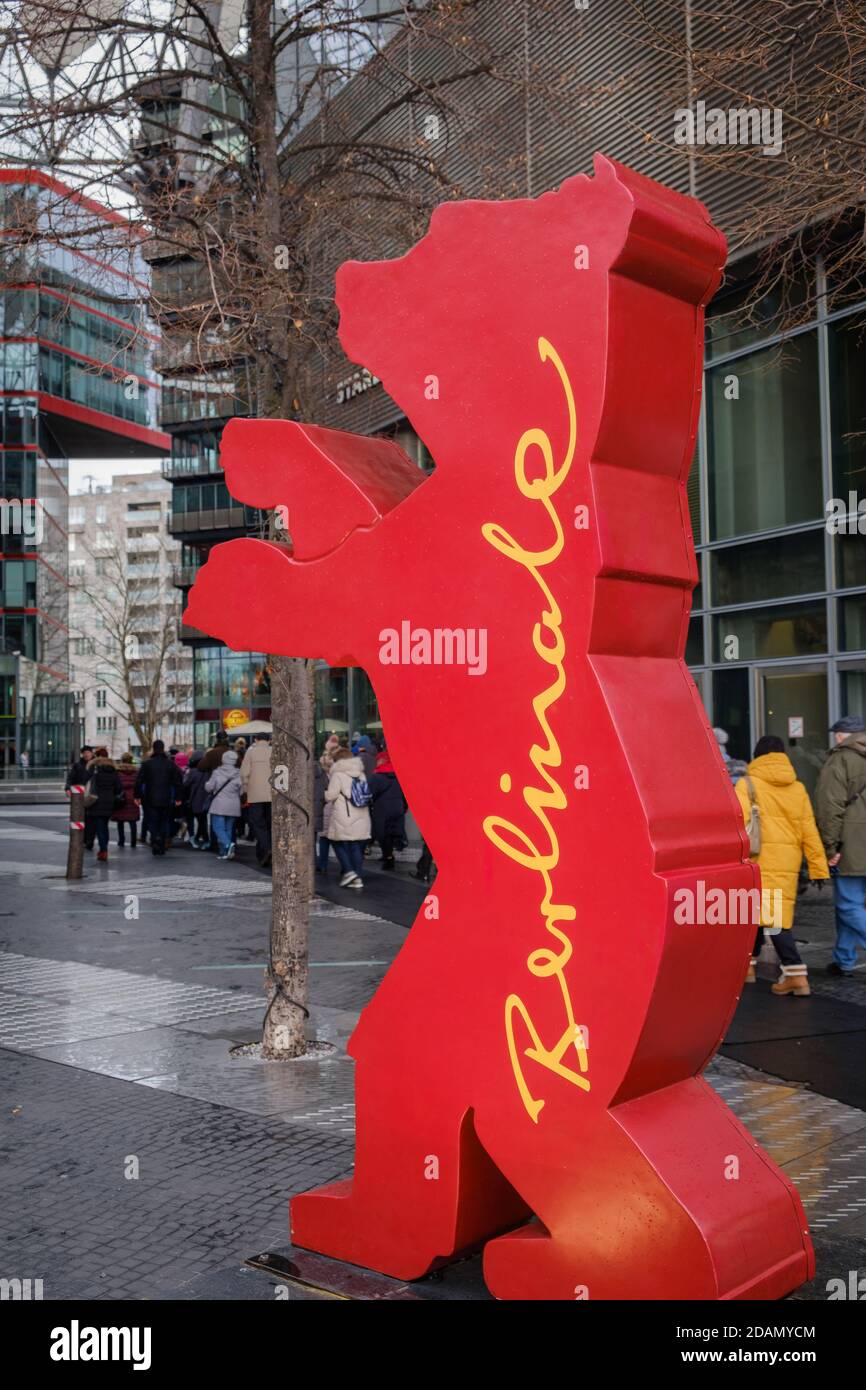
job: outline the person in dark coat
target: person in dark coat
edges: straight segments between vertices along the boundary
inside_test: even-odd
[[[364,776],[369,781],[376,769],[376,763],[378,752],[368,735],[360,735],[357,741],[356,750],[356,755],[360,757],[364,768]]]
[[[208,808],[212,797],[205,790],[206,774],[200,769],[204,754],[201,750],[196,750],[190,755],[188,764],[184,777],[188,821],[190,829],[190,845],[195,850],[204,850],[210,847],[210,833],[208,823]]]
[[[425,841],[422,840],[422,851],[412,875],[415,878],[425,883],[430,883],[433,871],[433,861],[431,852]]]
[[[151,754],[141,765],[136,783],[136,798],[144,807],[154,856],[164,854],[169,836],[170,824],[173,808],[181,803],[182,775],[175,762],[166,755],[164,742],[158,739],[153,742]]]
[[[330,849],[330,842],[325,833],[325,795],[328,779],[320,761],[316,760],[314,764],[313,813],[314,844],[317,871],[326,874]]]
[[[135,799],[135,790],[138,772],[133,763],[133,758],[131,752],[126,752],[121,756],[118,774],[122,785],[124,798],[123,803],[115,808],[111,818],[117,825],[118,847],[125,847],[125,826],[129,823],[130,835],[130,845],[133,850],[137,847],[137,833],[140,810]]]
[[[222,765],[223,754],[228,750],[228,737],[224,730],[220,730],[216,736],[214,745],[205,752],[200,763],[201,770],[205,775],[205,780]]]
[[[96,802],[87,809],[85,819],[85,841],[91,849],[95,835],[99,845],[98,859],[106,862],[108,857],[109,821],[111,816],[124,795],[122,782],[114,764],[105,748],[98,748],[88,770],[86,793],[96,797]]]
[[[64,790],[69,791],[72,785],[84,785],[89,775],[89,767],[94,755],[92,746],[83,744],[79,757],[73,761],[67,773]]]
[[[386,749],[377,754],[375,770],[367,780],[373,799],[371,808],[372,838],[380,844],[383,856],[383,869],[390,871],[395,869],[395,849],[402,849],[406,847],[405,824],[405,815],[407,803]]]

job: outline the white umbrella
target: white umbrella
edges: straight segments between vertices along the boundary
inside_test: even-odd
[[[257,734],[272,734],[273,731],[271,722],[260,720],[254,720],[243,724],[232,727],[226,730],[227,734],[231,737],[246,737],[253,736]]]

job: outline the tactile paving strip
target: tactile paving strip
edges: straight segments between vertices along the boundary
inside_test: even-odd
[[[797,1188],[811,1226],[818,1230],[866,1216],[866,1113],[800,1087],[763,1079],[738,1062],[717,1056],[704,1075],[766,1151],[786,1170]]]
[[[79,882],[52,884],[53,890],[116,896],[136,895],[146,902],[150,900],[225,899],[237,896],[271,896],[271,882],[269,878],[235,878],[210,876],[206,877],[172,874],[152,877],[83,880]],[[322,898],[314,898],[310,906],[311,916],[328,916],[344,920],[358,920],[382,922],[386,919],[353,907],[334,904]]]
[[[8,953],[0,954],[0,1046],[24,1052],[87,1040],[134,1033],[191,1020],[248,1012],[257,1003],[248,993],[183,983],[75,962],[54,961]],[[799,1087],[765,1078],[735,1060],[717,1056],[705,1076],[774,1159],[784,1165],[797,1186],[812,1226],[817,1230],[866,1218],[866,1113]],[[350,1136],[354,1129],[354,1067],[340,1054],[326,1060],[313,1055],[272,1073],[254,1064],[219,1064],[217,1076],[207,1063],[197,1085],[195,1076],[158,1075],[140,1079],[140,1084],[181,1092],[242,1109],[259,1105],[263,1088],[274,1093],[279,1104],[268,1107],[287,1122]],[[320,910],[327,915],[332,905],[322,904]],[[195,1053],[191,1044],[181,1051]]]
[[[180,873],[155,876],[106,878],[97,877],[51,885],[55,891],[75,893],[112,894],[120,897],[133,894],[145,899],[199,900],[205,898],[225,898],[240,895],[271,895],[271,881],[267,878],[252,878],[246,873],[243,878],[227,876],[195,876]]]
[[[74,962],[63,962],[6,953],[0,955],[0,1045],[19,1050],[137,1030],[157,1024],[170,1024],[249,1009],[254,1002],[248,994],[206,986],[173,982],[168,980]],[[56,1032],[62,1018],[62,1037]]]

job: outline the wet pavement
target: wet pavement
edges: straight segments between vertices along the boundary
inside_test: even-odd
[[[427,889],[410,877],[409,861],[387,876],[372,862],[364,895],[338,889],[335,874],[318,882],[311,927],[311,1035],[317,1050],[293,1063],[271,1063],[230,1050],[260,1037],[270,884],[244,844],[232,863],[181,846],[157,860],[146,849],[113,851],[106,867],[88,855],[84,881],[65,883],[65,808],[0,808],[0,1246],[3,1277],[43,1278],[46,1298],[267,1298],[279,1284],[295,1298],[486,1299],[477,1259],[407,1288],[377,1276],[347,1285],[344,1271],[288,1249],[286,1202],[292,1192],[349,1175],[354,1148],[353,1066],[344,1049],[360,1010],[377,987]],[[866,1268],[866,1095],[857,1090],[866,1040],[866,969],[851,980],[833,981],[821,973],[832,946],[832,908],[811,896],[800,905],[795,931],[813,974],[812,999],[778,999],[769,992],[772,962],[760,964],[761,982],[747,989],[723,1049],[706,1076],[800,1189],[819,1253],[818,1278],[796,1297],[827,1298],[827,1281]],[[256,1270],[243,1263],[256,1255],[272,1258]]]

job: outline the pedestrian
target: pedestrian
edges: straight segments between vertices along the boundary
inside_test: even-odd
[[[94,752],[92,745],[83,745],[78,758],[73,758],[65,780],[65,790],[69,791],[73,785],[84,785],[87,779],[89,764],[93,758]]]
[[[193,750],[189,757],[188,765],[184,777],[184,789],[186,796],[187,818],[189,829],[189,844],[193,850],[207,850],[210,846],[210,832],[208,822],[208,813],[212,797],[205,789],[207,778],[200,768],[204,755],[203,750]]]
[[[328,781],[320,758],[314,766],[313,811],[314,843],[316,871],[326,875],[330,850],[330,842],[327,836],[326,827],[330,820],[331,806],[325,800],[325,792]]]
[[[363,765],[365,778],[369,781],[375,770],[378,751],[374,746],[368,735],[359,735],[356,755],[360,757]]]
[[[150,837],[152,853],[156,855],[164,855],[170,836],[170,824],[175,807],[180,805],[182,782],[180,770],[166,754],[164,742],[158,739],[153,742],[151,752],[141,765],[136,782],[136,800],[144,806],[146,824]]]
[[[214,744],[205,752],[200,764],[201,771],[208,777],[221,766],[223,754],[228,750],[228,738],[224,730],[219,730],[215,738]]]
[[[263,867],[271,863],[271,829],[272,807],[270,778],[271,768],[271,750],[267,733],[258,733],[240,765],[240,776],[242,791],[245,801],[246,816],[255,839],[257,860]]]
[[[798,779],[780,737],[767,734],[756,742],[753,758],[735,788],[746,826],[753,822],[753,808],[757,809],[760,844],[756,857],[761,873],[761,918],[747,975],[747,982],[755,982],[757,958],[763,943],[765,927],[782,928],[770,937],[781,965],[781,976],[771,987],[775,995],[809,996],[808,970],[794,942],[792,931],[801,864],[805,856],[812,881],[823,882],[829,878],[829,870],[807,790]]]
[[[241,787],[236,755],[232,750],[226,750],[223,754],[220,767],[209,777],[205,785],[205,790],[213,795],[210,810],[212,827],[217,839],[220,860],[234,859],[235,851],[233,836],[235,824],[241,809]]]
[[[339,885],[359,890],[363,888],[362,870],[365,844],[371,833],[371,820],[369,804],[358,804],[364,796],[369,797],[361,759],[345,748],[338,748],[333,755],[333,767],[324,799],[331,805],[331,815],[328,828],[328,837],[332,844],[343,871]]]
[[[122,803],[124,795],[123,786],[118,772],[105,747],[98,747],[89,766],[85,805],[90,797],[94,798],[90,806],[86,806],[85,825],[85,844],[91,849],[95,837],[99,845],[97,859],[104,862],[108,860],[109,820],[116,807]]]
[[[861,717],[849,715],[838,720],[830,729],[836,740],[820,772],[816,792],[817,820],[833,878],[837,940],[827,972],[835,976],[849,976],[856,965],[858,948],[866,950],[866,770],[866,725]]]
[[[128,751],[122,754],[118,768],[118,774],[122,785],[124,801],[114,811],[111,818],[117,825],[117,841],[119,849],[125,847],[125,826],[129,824],[130,836],[130,848],[137,849],[137,833],[140,810],[135,798],[135,790],[138,772],[134,765],[132,753]]]
[[[433,870],[433,861],[432,854],[426,842],[422,839],[422,851],[417,862],[414,870],[412,876],[424,883],[430,883]]]
[[[405,832],[405,815],[408,805],[387,752],[384,748],[376,755],[375,770],[367,781],[372,797],[371,815],[372,837],[381,846],[383,858],[382,866],[385,871],[395,870],[395,850],[405,849],[407,842]]]
[[[246,807],[242,794],[240,814],[235,827],[235,841],[243,839],[252,843],[257,841],[247,815]],[[238,771],[242,771],[245,758],[248,751],[248,745],[245,737],[237,737],[231,745],[236,755]]]
[[[179,813],[173,813],[170,819],[169,837],[168,845],[177,837],[181,842],[188,836],[189,830],[186,809],[187,794],[183,779],[188,763],[188,757],[176,747],[170,747],[168,751],[169,757],[179,769],[181,776],[181,799]]]
[[[333,767],[333,755],[340,746],[340,741],[337,735],[332,733],[326,740],[323,751],[320,757],[320,764],[325,774],[326,778],[329,778]]]
[[[21,751],[19,758],[19,767],[21,776],[24,781],[29,777],[30,760],[29,754],[26,749]]]
[[[741,777],[745,774],[747,766],[746,761],[732,758],[727,749],[729,738],[727,731],[719,727],[714,727],[712,731],[716,739],[725,768],[732,781],[736,785]]]

